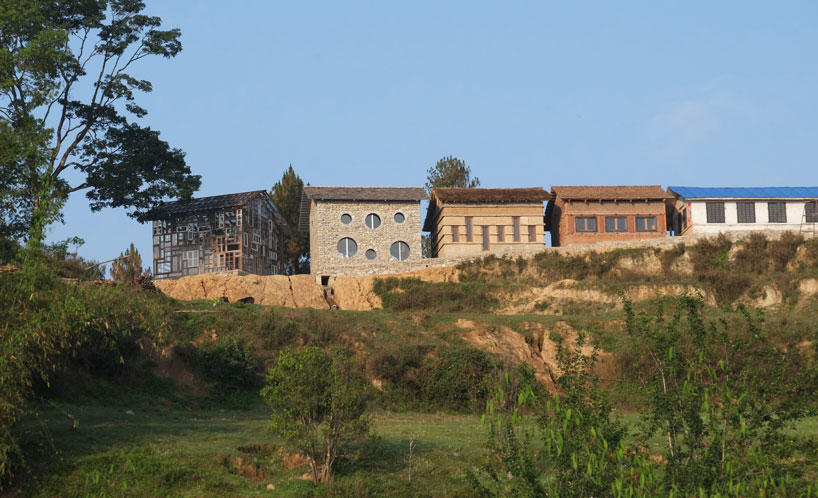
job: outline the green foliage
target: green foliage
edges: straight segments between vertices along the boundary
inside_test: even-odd
[[[47,386],[53,373],[67,361],[83,363],[91,367],[122,363],[129,352],[144,341],[150,342],[161,338],[169,322],[166,310],[153,304],[160,296],[149,296],[120,288],[69,285],[56,278],[47,261],[35,254],[28,255],[21,269],[12,273],[0,273],[0,377],[3,381],[0,385],[0,481],[7,479],[19,462],[19,450],[14,429],[25,409],[35,384],[42,383]]]
[[[464,346],[458,346],[446,351],[441,352],[438,359],[426,361],[419,375],[419,381],[425,401],[435,406],[461,412],[474,411],[481,408],[490,394],[498,374],[501,364],[486,352],[475,348]]]
[[[705,273],[714,269],[726,269],[728,261],[728,254],[732,245],[732,241],[723,233],[714,238],[703,238],[689,248],[689,252],[695,273]]]
[[[136,103],[135,93],[151,91],[151,83],[128,74],[138,61],[149,56],[174,57],[181,49],[178,29],[161,30],[161,19],[143,14],[144,3],[135,1],[68,2],[24,0],[11,0],[0,6],[0,115],[0,163],[3,173],[0,183],[0,234],[17,238],[26,236],[38,246],[44,238],[46,226],[60,218],[62,207],[69,193],[85,190],[93,211],[108,206],[130,208],[129,215],[143,221],[166,197],[189,197],[200,185],[199,177],[191,174],[182,151],[172,148],[159,137],[159,133],[132,121],[148,113]],[[67,170],[74,170],[79,181],[72,186],[65,178]],[[83,88],[94,88],[85,101],[78,97]]]
[[[198,347],[191,344],[173,347],[173,355],[182,359],[196,370],[202,373],[217,389],[244,388],[253,388],[259,386],[259,366],[249,346],[241,339],[233,335],[226,335],[218,338],[215,342]]]
[[[279,210],[292,231],[291,236],[287,239],[282,257],[287,274],[309,273],[309,235],[298,230],[300,211],[301,199],[304,182],[295,172],[291,164],[283,174],[281,180],[275,183],[271,190],[271,199]]]
[[[463,161],[452,156],[448,156],[441,159],[431,168],[427,172],[427,180],[425,186],[428,191],[434,188],[448,187],[465,188],[474,188],[480,185],[479,177],[471,178],[471,168]]]
[[[338,354],[331,356],[316,347],[308,347],[301,351],[285,350],[280,354],[276,365],[268,370],[266,386],[261,391],[262,396],[272,409],[271,430],[285,440],[289,446],[307,456],[309,460],[314,482],[326,482],[330,479],[334,463],[345,444],[361,438],[368,433],[370,421],[366,413],[370,397],[368,384],[352,369],[348,360]]]
[[[384,309],[396,311],[410,311],[414,310],[447,313],[468,311],[483,312],[493,309],[497,306],[499,300],[489,294],[489,289],[484,285],[472,283],[453,283],[449,282],[437,283],[424,282],[415,278],[399,279],[392,277],[385,279],[376,279],[372,291],[381,298]]]

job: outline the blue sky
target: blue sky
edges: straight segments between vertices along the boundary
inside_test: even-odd
[[[448,154],[466,160],[485,188],[593,184],[644,184],[712,186],[818,185],[818,23],[818,2],[661,2],[439,2],[311,2],[147,0],[149,13],[182,30],[183,52],[174,59],[145,60],[133,73],[153,82],[154,91],[138,100],[150,113],[142,122],[161,131],[163,138],[186,152],[188,164],[203,177],[199,196],[270,188],[290,163],[304,180],[315,185],[423,186],[426,169]],[[65,210],[65,224],[52,227],[51,241],[77,235],[87,240],[79,253],[98,260],[114,257],[135,241],[146,266],[150,264],[150,227],[127,218],[123,209],[91,213],[82,193],[73,195]]]

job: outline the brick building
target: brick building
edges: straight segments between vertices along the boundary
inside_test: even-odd
[[[546,229],[550,231],[552,246],[640,239],[662,237],[667,236],[667,200],[669,196],[659,185],[652,186],[552,186],[552,197],[546,208]]]
[[[199,198],[164,204],[157,213],[161,219],[153,220],[153,269],[155,278],[175,278],[203,273],[232,272],[239,274],[269,275],[281,273],[283,269],[279,257],[286,237],[290,235],[290,229],[265,190],[248,192]]]
[[[478,188],[437,188],[432,190],[423,230],[431,233],[431,257],[468,256],[477,256],[490,253],[515,254],[535,252],[543,249],[545,245],[545,236],[543,214],[543,201],[550,199],[550,194],[541,187],[496,189]]]
[[[414,269],[422,258],[420,201],[429,199],[424,189],[411,187],[321,187],[307,186],[303,188],[299,226],[300,230],[310,232],[310,258],[311,274],[321,277],[323,283],[327,282],[331,276],[342,275],[350,276],[377,273],[392,273]]]

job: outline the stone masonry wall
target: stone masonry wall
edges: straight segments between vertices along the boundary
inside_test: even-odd
[[[398,273],[425,267],[422,263],[420,201],[313,201],[310,212],[310,230],[311,274],[316,275],[339,275],[352,276],[379,273]],[[345,259],[338,251],[338,241],[347,237],[355,241],[358,250],[350,257]],[[392,245],[400,240],[409,246],[409,254],[405,261],[394,260],[390,252]],[[366,226],[365,219],[368,214],[376,214],[380,219],[380,225],[373,229]],[[397,223],[394,216],[400,212],[405,218],[402,223]],[[347,213],[351,218],[350,223],[344,224],[340,218]],[[375,259],[367,259],[367,250],[375,250]]]

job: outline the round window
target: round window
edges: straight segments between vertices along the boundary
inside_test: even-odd
[[[368,249],[365,253],[366,258],[370,260],[374,260],[376,257],[376,251],[372,249]]]
[[[351,223],[352,219],[351,215],[346,213],[345,213],[343,214],[342,214],[340,219],[343,224],[347,224]]]
[[[338,243],[337,247],[339,252],[341,256],[345,258],[349,258],[353,256],[357,251],[357,244],[353,239],[349,238],[342,238]]]
[[[381,219],[377,214],[371,213],[366,216],[365,220],[366,226],[372,229],[378,228],[381,223]]]
[[[394,242],[390,248],[390,252],[393,259],[399,261],[403,261],[407,259],[409,255],[410,250],[408,244],[402,241]]]
[[[403,223],[405,220],[405,215],[402,213],[399,212],[394,214],[394,221],[397,223]]]

